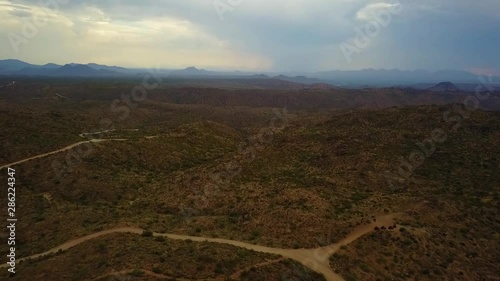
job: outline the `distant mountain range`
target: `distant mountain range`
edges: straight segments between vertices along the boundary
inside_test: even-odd
[[[340,86],[345,85],[375,85],[388,86],[407,85],[423,83],[438,83],[444,81],[451,81],[454,83],[479,83],[478,77],[477,75],[466,71],[452,70],[445,70],[433,72],[422,70],[407,71],[396,69],[386,70],[364,69],[365,70],[347,71],[339,71],[341,70],[314,73],[311,77],[317,78],[336,84]]]
[[[230,72],[205,70],[194,67],[189,67],[181,70],[163,69],[159,70],[160,74],[170,77],[185,78],[227,78],[276,79],[304,84],[328,83],[335,86],[356,88],[363,87],[410,86],[415,85],[415,88],[424,87],[421,85],[432,85],[445,81],[458,85],[475,84],[479,83],[477,75],[466,71],[448,70],[433,72],[423,70],[407,71],[397,69],[385,70],[368,69],[352,71],[343,71],[339,70],[310,73],[306,73],[296,76],[287,76],[280,73],[261,73],[234,71]],[[72,63],[64,65],[59,65],[51,63],[43,65],[36,65],[13,59],[0,60],[0,75],[9,76],[90,77],[107,77],[136,76],[146,73],[148,69],[139,69],[102,65],[93,63],[85,64]],[[493,81],[500,81],[500,77],[494,77]]]
[[[102,65],[93,63],[85,64],[80,64],[72,63],[64,65],[51,64],[41,65],[35,65],[17,60],[0,60],[0,75],[17,76],[79,77],[110,77],[135,76],[147,72],[147,69],[136,69],[113,66]],[[211,71],[194,67],[189,67],[181,70],[176,70],[160,69],[159,73],[166,76],[174,78],[218,78],[223,79],[227,78],[250,79],[272,79],[292,82],[310,85],[308,84],[323,83],[318,79],[310,78],[303,76],[290,77],[285,75],[271,76],[238,71],[229,72]]]

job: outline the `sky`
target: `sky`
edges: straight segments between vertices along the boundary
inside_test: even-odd
[[[132,67],[182,68],[192,66],[205,69],[295,72],[310,72],[332,70],[354,70],[367,68],[412,70],[416,69],[435,70],[449,69],[466,70],[479,74],[500,75],[500,1],[496,0],[302,0],[140,0],[44,0],[38,1],[16,0],[0,0],[0,59],[18,59],[36,64],[55,63],[96,63]]]

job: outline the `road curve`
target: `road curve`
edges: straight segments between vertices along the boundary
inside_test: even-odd
[[[345,281],[342,277],[334,272],[330,266],[329,261],[329,257],[340,249],[341,246],[346,245],[367,234],[374,230],[374,226],[389,226],[394,224],[394,218],[399,214],[394,214],[378,217],[376,221],[369,224],[358,226],[349,234],[343,239],[337,243],[326,246],[313,249],[290,249],[274,248],[238,241],[219,238],[211,238],[192,236],[163,233],[152,233],[155,237],[160,236],[178,240],[190,240],[198,242],[209,242],[222,244],[226,244],[259,252],[279,255],[283,257],[292,259],[317,272],[323,274],[327,281]],[[125,233],[142,234],[144,230],[140,228],[130,227],[121,227],[97,232],[92,234],[69,241],[45,252],[27,257],[17,260],[20,262],[30,259],[35,259],[50,254],[69,249],[84,242],[106,235],[114,233]],[[7,267],[9,264],[2,264],[0,267]]]

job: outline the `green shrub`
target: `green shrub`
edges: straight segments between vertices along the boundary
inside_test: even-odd
[[[144,274],[145,273],[141,270],[136,269],[134,270],[128,274],[128,275],[136,277],[142,277]]]

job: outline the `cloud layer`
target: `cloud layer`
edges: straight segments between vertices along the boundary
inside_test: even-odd
[[[158,66],[168,68],[195,66],[216,69],[235,69],[287,71],[316,71],[332,69],[389,68],[416,69],[465,69],[497,72],[500,68],[500,55],[496,49],[500,46],[500,1],[494,0],[422,0],[418,1],[396,0],[365,1],[359,0],[297,0],[293,1],[233,0],[146,0],[142,1],[124,0],[42,0],[41,3],[58,3],[48,8],[28,0],[0,0],[0,58],[16,58],[35,63],[93,62],[107,64],[142,67]],[[387,26],[381,26],[376,36],[370,38],[370,44],[347,60],[339,45],[359,36],[356,29],[364,30],[367,24],[377,23],[376,16],[399,5],[400,13],[392,14]],[[36,32],[29,32],[30,23]]]

